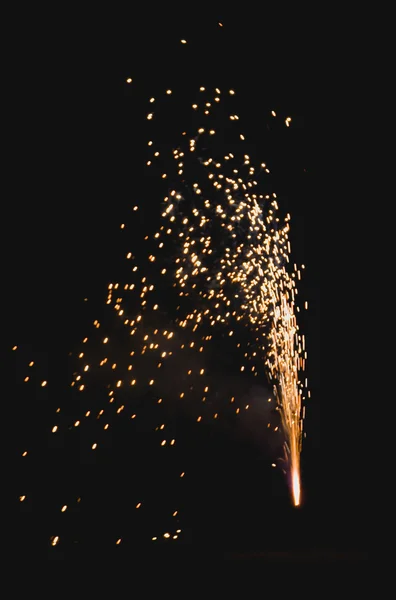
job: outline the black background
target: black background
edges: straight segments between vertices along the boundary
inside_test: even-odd
[[[345,122],[340,115],[343,98],[343,79],[329,24],[319,16],[313,21],[309,14],[259,18],[254,11],[247,15],[228,10],[223,14],[158,9],[107,20],[105,15],[26,15],[13,22],[16,31],[8,50],[12,73],[10,122],[12,131],[9,152],[11,185],[5,202],[6,216],[3,221],[7,311],[5,315],[8,346],[21,342],[43,356],[54,379],[65,376],[67,351],[81,336],[87,316],[81,308],[81,299],[87,295],[95,305],[108,281],[114,280],[114,267],[123,253],[116,243],[119,225],[127,207],[145,190],[141,169],[142,126],[147,98],[164,88],[181,89],[201,85],[231,86],[241,92],[250,129],[260,128],[259,115],[275,106],[278,113],[294,117],[287,145],[277,139],[280,195],[292,216],[292,245],[296,262],[304,262],[307,268],[299,293],[310,302],[309,317],[305,326],[309,361],[308,374],[312,396],[305,423],[307,438],[303,453],[303,473],[306,489],[306,504],[296,515],[287,507],[273,508],[274,520],[278,519],[282,549],[290,550],[306,539],[303,545],[316,548],[359,549],[364,546],[365,501],[360,491],[361,468],[356,454],[353,429],[358,402],[353,379],[358,371],[349,324],[353,294],[346,291],[354,277],[345,257],[352,254],[351,220],[357,203],[343,190],[338,157],[342,156]],[[255,524],[254,547],[259,547],[268,523],[257,508],[250,521]],[[269,143],[263,131],[256,154],[264,155]],[[240,533],[241,552],[252,544]],[[285,180],[282,169],[293,176]],[[16,423],[20,416],[15,402]],[[124,84],[130,75],[133,85]]]

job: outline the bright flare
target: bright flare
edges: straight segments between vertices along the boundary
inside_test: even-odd
[[[293,499],[295,507],[300,505],[300,473],[295,469],[292,474]]]

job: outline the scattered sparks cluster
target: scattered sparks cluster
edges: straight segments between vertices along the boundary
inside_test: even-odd
[[[178,143],[171,147],[155,142],[156,111],[148,111],[147,182],[160,181],[164,191],[155,209],[160,212],[159,224],[148,223],[149,234],[143,233],[141,241],[131,239],[131,250],[125,256],[128,281],[109,283],[103,317],[93,320],[92,332],[82,340],[71,385],[78,398],[73,418],[70,411],[62,420],[62,410],[58,406],[50,434],[67,436],[89,422],[89,436],[79,438],[88,451],[97,455],[108,450],[106,438],[114,427],[114,416],[129,422],[132,432],[148,433],[145,410],[157,415],[151,433],[160,452],[174,452],[177,447],[177,432],[171,420],[176,410],[184,412],[197,427],[220,421],[224,412],[237,418],[249,408],[235,393],[233,378],[219,391],[214,384],[220,366],[229,355],[233,356],[233,365],[239,364],[239,378],[257,377],[270,380],[281,419],[294,503],[300,504],[300,457],[305,393],[309,396],[306,379],[302,377],[307,356],[304,337],[299,332],[296,315],[299,311],[296,301],[300,268],[290,265],[290,216],[280,219],[276,194],[269,191],[268,179],[270,171],[264,162],[256,167],[243,145],[247,142],[237,113],[225,109],[236,92],[200,87],[191,108],[190,130],[174,131]],[[167,515],[178,522],[150,537],[153,541],[178,539],[183,530],[179,526],[180,506],[175,506]],[[175,469],[166,484],[171,487],[184,480],[186,471],[182,453],[171,462]],[[138,493],[133,507],[144,511],[145,503]],[[133,207],[133,213],[146,210],[144,203]],[[58,545],[61,536],[53,535],[49,544]],[[121,224],[123,235],[128,235],[128,222]],[[68,504],[60,503],[59,512],[67,512]],[[148,103],[155,106],[161,99],[151,98]],[[119,545],[124,539],[116,536],[114,543]],[[163,96],[172,96],[172,90],[165,90]],[[20,495],[19,500],[24,503],[28,496]]]

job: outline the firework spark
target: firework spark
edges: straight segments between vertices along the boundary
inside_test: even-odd
[[[103,318],[93,320],[93,331],[83,339],[71,385],[79,399],[64,412],[57,406],[49,436],[69,436],[85,427],[87,433],[81,442],[82,452],[100,457],[108,448],[107,441],[115,428],[114,419],[127,421],[137,434],[148,437],[148,413],[152,438],[159,453],[171,452],[173,472],[166,483],[168,490],[184,485],[186,471],[184,454],[177,455],[177,433],[172,427],[169,407],[177,401],[177,410],[187,410],[197,427],[219,421],[227,410],[237,419],[249,407],[233,388],[232,380],[227,390],[215,391],[216,362],[232,355],[232,370],[237,363],[240,379],[256,377],[271,383],[281,418],[292,499],[297,507],[301,502],[300,456],[303,424],[302,407],[307,381],[301,378],[307,356],[304,337],[299,333],[296,280],[302,278],[298,266],[290,267],[290,215],[280,218],[277,197],[271,188],[269,167],[264,163],[255,165],[246,148],[247,140],[234,106],[237,96],[234,90],[207,89],[201,85],[192,103],[186,127],[172,132],[171,141],[179,139],[178,143],[167,144],[155,130],[160,119],[151,107],[175,101],[171,89],[148,101],[146,158],[148,198],[162,189],[157,207],[148,206],[143,202],[134,206],[132,216],[143,214],[150,226],[140,239],[130,240],[135,245],[126,255],[127,283],[109,283]],[[176,501],[163,528],[152,540],[177,540],[182,533],[179,520],[182,512]],[[75,500],[60,499],[58,512],[68,514],[79,507],[81,498],[79,494]],[[148,509],[138,488],[132,505],[141,513]],[[129,226],[127,218],[120,226],[123,236],[128,236]],[[40,385],[44,394],[52,383],[45,378]],[[32,454],[24,448],[21,454],[27,462]],[[29,496],[22,494],[19,502],[29,503]],[[49,543],[58,544],[59,536],[54,535]],[[119,545],[123,539],[118,536],[113,543]],[[31,385],[31,377],[25,376],[26,385]],[[156,220],[154,208],[160,211]]]

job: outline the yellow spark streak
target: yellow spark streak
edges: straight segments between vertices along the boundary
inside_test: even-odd
[[[294,505],[299,507],[300,503],[300,472],[295,469],[292,473],[292,485],[293,495]]]

